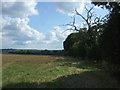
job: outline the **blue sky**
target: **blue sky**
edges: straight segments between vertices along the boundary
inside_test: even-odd
[[[67,27],[60,26],[66,24],[67,24],[72,21],[72,16],[75,15],[74,10],[76,7],[79,12],[80,13],[85,16],[85,11],[84,7],[86,2],[83,2],[85,1],[79,3],[77,2],[68,3],[62,2],[35,2],[35,0],[30,1],[32,2],[2,2],[2,16],[0,24],[1,22],[2,24],[2,30],[0,30],[1,37],[0,37],[2,41],[2,48],[8,48],[27,49],[47,49],[51,50],[56,49],[63,49],[63,42],[70,33],[72,33],[72,31],[69,31],[63,32],[67,29],[71,27],[65,26]],[[97,16],[101,15],[101,17],[108,13],[108,12],[105,8],[104,10],[99,7],[95,7],[94,10],[95,14],[97,14]],[[79,25],[79,27],[82,27],[82,23],[84,23],[84,22],[80,17],[76,16],[76,25]],[[90,8],[90,4],[87,4],[87,7]]]
[[[28,17],[30,18],[30,20],[29,25],[37,29],[37,30],[41,30],[40,29],[44,31],[42,32],[46,32],[45,33],[49,31],[51,28],[52,30],[54,26],[62,25],[67,23],[71,21],[71,18],[69,17],[67,16],[69,15],[63,14],[59,12],[55,9],[55,2],[38,2],[37,6],[36,7],[39,13],[39,15],[33,16]]]

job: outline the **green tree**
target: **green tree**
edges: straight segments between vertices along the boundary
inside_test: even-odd
[[[103,31],[101,36],[100,37],[99,44],[100,42],[101,46],[103,58],[104,59],[112,63],[113,64],[118,65],[119,67],[120,63],[120,59],[119,54],[120,54],[120,50],[119,45],[120,47],[119,43],[120,39],[120,30],[119,28],[120,24],[120,20],[119,22],[120,18],[120,2],[93,2],[93,4],[100,6],[104,7],[102,8],[107,8],[110,12],[107,24],[106,23],[104,28],[103,26]]]
[[[75,24],[75,17],[73,17],[73,21],[72,24],[66,24],[71,26],[71,28],[69,29],[77,31],[79,33],[75,33],[68,36],[64,43],[64,48],[68,55],[79,57],[83,57],[91,59],[100,59],[97,57],[101,57],[99,56],[101,55],[99,50],[98,47],[99,49],[98,39],[101,34],[101,32],[103,24],[103,19],[104,19],[105,22],[105,19],[103,18],[105,18],[107,17],[102,18],[100,18],[96,16],[94,16],[93,10],[92,12],[93,7],[92,6],[89,10],[86,6],[85,8],[86,12],[86,16],[81,15],[77,10],[78,9],[75,9],[76,15],[80,16],[86,23],[87,25],[87,27],[83,28],[77,28],[77,26]],[[95,22],[92,22],[93,21]]]

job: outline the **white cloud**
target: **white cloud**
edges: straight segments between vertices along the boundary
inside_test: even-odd
[[[22,17],[32,15],[37,15],[38,13],[38,12],[35,8],[37,4],[34,0],[27,2],[2,2],[2,15],[5,16],[13,16],[11,17],[16,16],[21,16],[19,17],[24,16]]]
[[[46,38],[43,42],[48,44],[57,42],[58,44],[58,42],[62,43],[71,32],[72,31],[68,31],[64,32],[66,31],[62,29],[58,26],[55,26],[54,29],[49,31],[48,35],[46,35]]]
[[[62,12],[60,13],[66,14],[70,16],[76,15],[75,14],[75,7],[77,9],[79,13],[82,13],[86,2],[87,3],[88,3],[88,0],[87,2],[85,0],[81,0],[81,2],[78,1],[80,0],[71,0],[74,2],[58,2],[56,3],[56,7],[57,11]]]
[[[64,30],[60,27],[59,26],[55,26],[52,31],[51,29],[45,36],[46,36],[44,40],[41,42],[40,41],[41,45],[40,43],[41,46],[42,44],[41,49],[63,49],[63,42],[67,37],[71,32],[72,34],[72,31],[69,31],[69,30],[65,32],[65,30]]]
[[[35,9],[35,8],[37,4],[35,1],[36,0],[32,0],[28,2],[17,2],[14,0],[11,2],[2,2],[2,16],[4,17],[0,18],[1,24],[1,30],[3,31],[0,31],[2,38],[0,38],[2,41],[2,48],[13,48],[28,47],[26,46],[36,43],[34,42],[40,41],[46,37],[41,33],[38,31],[34,29],[28,25],[29,21],[29,20],[28,16],[33,15],[37,15],[38,13],[37,9]]]
[[[34,2],[3,2],[2,8],[2,12],[3,18],[0,18],[0,24],[2,24],[0,33],[2,37],[0,37],[0,38],[2,41],[2,48],[28,48],[45,49],[62,49],[63,47],[63,42],[66,38],[71,32],[72,31],[69,31],[63,32],[66,31],[58,26],[54,27],[52,31],[51,29],[47,34],[44,34],[37,30],[29,26],[29,24],[28,24],[30,20],[27,16],[34,15],[38,14],[38,12],[35,8],[35,6],[38,4],[33,1]]]
[[[44,34],[34,29],[28,25],[29,21],[29,18],[14,18],[6,17],[8,18],[3,18],[2,21],[2,33],[0,32],[2,35],[2,45],[3,47],[1,48],[28,48],[45,49],[62,49],[63,47],[63,42],[66,38],[71,32],[72,31],[66,31],[60,27],[58,26],[56,26],[46,34]]]
[[[33,41],[27,41],[24,43],[29,44],[33,43],[31,42]]]
[[[28,25],[29,19],[30,18],[5,18],[1,20],[3,21],[2,24],[3,22],[2,27],[2,32],[3,42],[3,46],[7,44],[6,43],[7,41],[11,41],[9,43],[9,45],[25,45],[33,43],[35,41],[39,40],[43,40],[45,37],[43,34],[34,29]]]

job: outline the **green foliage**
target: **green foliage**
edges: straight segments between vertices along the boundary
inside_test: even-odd
[[[110,14],[108,21],[108,23],[107,23],[105,28],[102,29],[104,29],[103,33],[100,38],[100,42],[102,50],[103,55],[102,53],[104,59],[114,64],[119,66],[120,64],[120,59],[119,61],[120,57],[119,58],[120,51],[120,47],[119,49],[120,43],[119,45],[120,38],[120,34],[119,36],[120,32],[119,30],[120,22],[120,8],[119,4],[113,3],[112,7],[113,6],[114,6]]]
[[[64,55],[64,51],[62,50],[29,50],[25,49],[27,50],[23,49],[3,49],[2,48],[1,53],[6,54],[24,54],[37,55]]]
[[[98,60],[96,61],[104,60],[113,64],[119,67],[120,63],[120,47],[119,49],[120,43],[119,45],[120,37],[120,32],[119,28],[120,24],[120,2],[109,2],[111,3],[105,2],[93,2],[93,4],[100,6],[102,6],[109,10],[110,12],[105,21],[104,18],[103,21],[99,22],[95,25],[94,26],[90,26],[90,30],[88,30],[84,28],[80,29],[80,32],[76,33],[74,33],[70,34],[64,42],[64,47],[66,53],[67,51],[67,55],[78,57],[82,57],[86,58],[90,60]],[[105,22],[103,23],[104,20]],[[75,38],[72,38],[73,37]],[[70,41],[72,42],[69,42]]]
[[[85,52],[85,48],[84,43],[87,37],[86,35],[88,35],[86,33],[82,32],[77,32],[79,33],[74,33],[70,34],[64,42],[64,48],[66,52],[66,54],[70,55],[71,56],[80,57],[78,56],[84,57],[86,50]]]
[[[100,52],[98,48],[99,48],[98,40],[99,34],[99,32],[95,29],[97,29],[99,28],[95,26],[91,27],[96,30],[93,30],[89,32],[88,32],[85,30],[81,30],[80,32],[76,33],[74,33],[70,34],[64,42],[64,47],[66,54],[71,56],[85,58],[94,59],[98,59],[96,60],[100,59]]]

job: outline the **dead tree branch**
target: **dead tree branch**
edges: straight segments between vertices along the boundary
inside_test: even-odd
[[[80,16],[86,23],[87,25],[87,32],[88,32],[92,31],[92,27],[95,25],[97,25],[103,22],[103,23],[107,21],[107,16],[106,16],[102,18],[100,17],[96,17],[96,16],[92,10],[93,10],[94,6],[92,6],[89,10],[85,5],[86,16],[84,16],[78,12],[78,11],[75,7],[75,11],[76,15]],[[70,26],[70,28],[66,30],[72,30],[79,31],[79,33],[82,29],[83,28],[78,28],[76,24],[76,20],[75,15],[71,18],[73,18],[73,21],[68,24],[64,25],[65,26]],[[93,19],[93,17],[94,17],[94,18]]]

